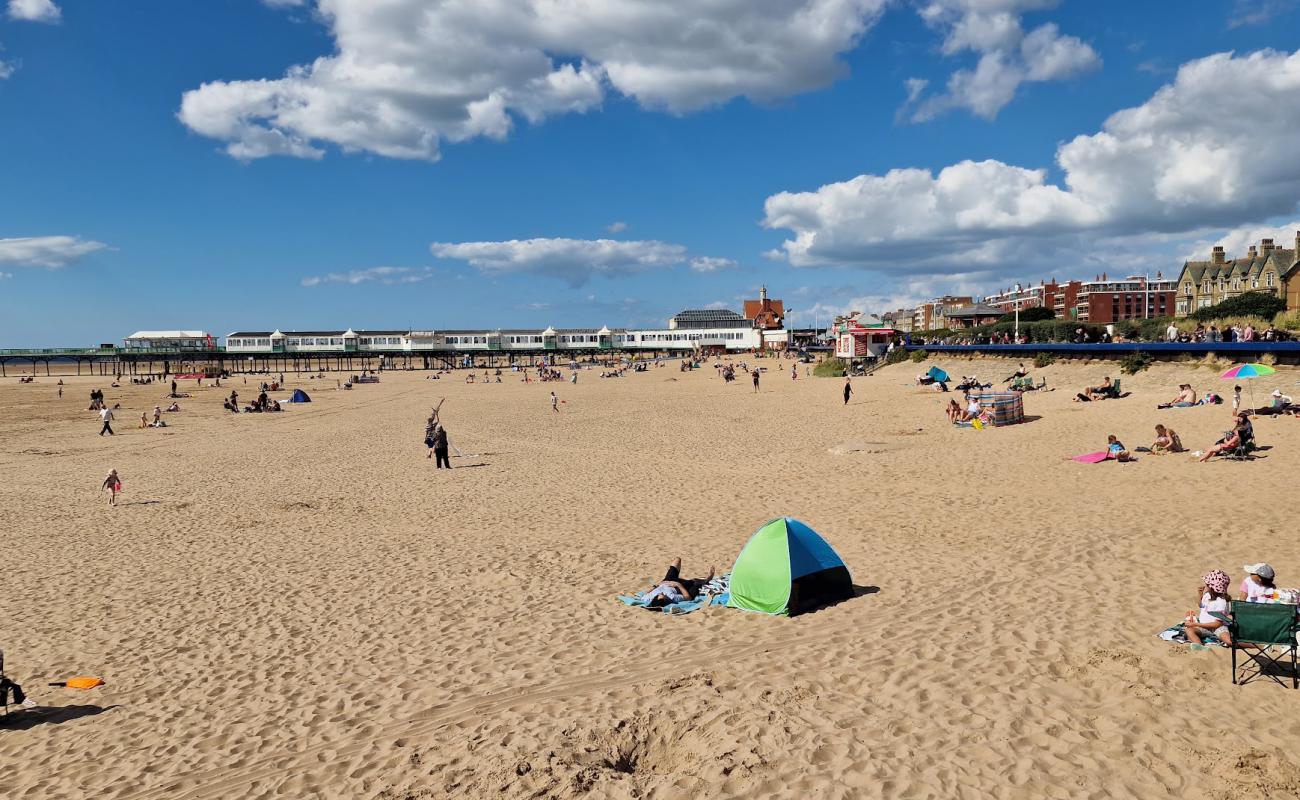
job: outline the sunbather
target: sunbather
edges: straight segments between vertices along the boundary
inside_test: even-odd
[[[1086,387],[1084,392],[1078,393],[1075,398],[1076,402],[1084,402],[1104,400],[1111,396],[1113,389],[1113,383],[1110,377],[1108,376],[1104,378],[1103,383],[1097,386]]]
[[[1282,415],[1293,412],[1293,401],[1291,397],[1283,394],[1280,390],[1274,389],[1271,394],[1271,401],[1269,406],[1262,407],[1254,410],[1254,413],[1260,415]]]
[[[1010,376],[1004,379],[1004,383],[1008,383],[1014,380],[1022,379],[1028,376],[1028,372],[1023,363],[1019,363],[1016,371]]]
[[[1191,407],[1197,405],[1197,394],[1188,383],[1179,385],[1180,394],[1173,400],[1167,403],[1162,403],[1157,406],[1158,409]]]
[[[1124,446],[1115,435],[1108,435],[1107,457],[1116,461],[1125,462],[1131,460],[1131,456]]]
[[[696,599],[700,588],[714,578],[714,568],[711,567],[708,577],[703,579],[684,579],[680,577],[681,567],[681,558],[675,558],[669,567],[663,580],[643,598],[650,607],[662,607],[673,603]]]
[[[1246,439],[1245,427],[1239,422],[1232,431],[1227,432],[1215,445],[1205,451],[1198,462],[1204,462],[1222,453],[1235,451]]]
[[[973,420],[979,417],[982,409],[977,397],[969,395],[967,397],[968,403],[966,408],[962,413],[960,420],[968,422]]]
[[[1203,649],[1202,637],[1216,638],[1228,645],[1232,642],[1228,624],[1212,615],[1216,613],[1226,615],[1229,610],[1229,598],[1226,592],[1230,582],[1229,575],[1219,570],[1214,570],[1203,576],[1201,584],[1198,588],[1199,608],[1198,612],[1189,612],[1185,619],[1185,632],[1194,649]]]
[[[963,411],[960,404],[954,399],[950,399],[947,405],[946,412],[950,423],[955,423],[961,420]]]
[[[1154,453],[1173,453],[1182,452],[1184,449],[1178,435],[1174,430],[1163,425],[1155,425],[1156,438],[1150,450]]]

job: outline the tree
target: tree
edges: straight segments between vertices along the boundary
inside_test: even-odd
[[[1019,319],[1021,323],[1033,322],[1051,320],[1055,318],[1055,314],[1051,309],[1038,306],[1021,309]],[[1016,319],[1014,311],[1004,315],[998,319],[998,323],[1014,323]]]
[[[1285,301],[1270,293],[1257,291],[1244,293],[1215,305],[1199,309],[1189,315],[1192,319],[1202,322],[1206,322],[1226,317],[1239,316],[1253,316],[1270,319],[1286,309]]]

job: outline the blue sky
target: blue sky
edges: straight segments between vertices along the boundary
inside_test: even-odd
[[[1012,281],[1177,269],[1182,259],[1220,241],[1234,250],[1269,233],[1292,242],[1300,184],[1300,57],[1293,54],[1300,4],[1284,0],[1169,2],[1013,0],[581,0],[584,13],[557,17],[531,0],[506,1],[509,13],[481,15],[483,4],[454,0],[438,13],[428,0],[132,0],[0,0],[0,346],[61,346],[113,341],[139,328],[201,328],[220,335],[239,328],[653,325],[683,307],[733,306],[765,284],[806,324],[850,308],[880,311],[950,290],[991,292]]]

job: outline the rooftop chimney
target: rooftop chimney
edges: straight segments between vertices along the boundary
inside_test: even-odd
[[[1257,256],[1257,247],[1253,245],[1248,248],[1248,256],[1253,259]]]
[[[1295,254],[1297,258],[1300,258],[1300,230],[1296,231],[1295,246]]]
[[[1271,238],[1261,239],[1260,250],[1261,254],[1266,254],[1270,252],[1274,249],[1274,240]]]
[[[1225,255],[1223,246],[1214,246],[1212,250],[1211,260],[1213,264],[1220,265],[1225,262]]]

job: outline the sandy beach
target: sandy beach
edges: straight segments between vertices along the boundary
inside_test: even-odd
[[[603,381],[585,370],[578,383],[465,384],[459,374],[433,382],[425,372],[384,373],[382,383],[340,392],[334,380],[287,376],[315,400],[280,414],[228,415],[220,403],[232,387],[251,400],[261,376],[188,390],[165,430],[138,429],[139,413],[165,401],[166,385],[108,387],[107,379],[67,376],[61,400],[53,378],[0,382],[4,589],[0,593],[0,638],[7,670],[43,708],[0,724],[0,794],[7,798],[743,798],[1291,798],[1300,795],[1300,693],[1262,681],[1234,688],[1225,651],[1193,652],[1155,637],[1194,606],[1199,576],[1218,567],[1240,582],[1243,563],[1271,562],[1283,587],[1300,585],[1291,497],[1300,463],[1300,419],[1258,419],[1261,460],[1197,464],[1186,454],[1090,465],[1065,458],[1101,449],[1112,432],[1130,448],[1150,444],[1156,422],[1174,426],[1189,449],[1205,449],[1231,425],[1228,405],[1157,411],[1182,382],[1230,396],[1231,384],[1197,364],[1161,364],[1123,381],[1125,400],[1074,404],[1074,392],[1120,372],[1116,363],[1060,363],[1031,373],[1057,390],[1026,395],[1027,424],[984,432],[947,426],[943,395],[911,385],[923,366],[905,363],[855,381],[852,402],[841,404],[842,379],[791,379],[770,360],[761,388],[671,366]],[[622,606],[615,595],[648,587],[678,555],[690,575],[729,568],[752,531],[780,514],[801,518],[822,534],[847,562],[860,596],[812,614],[781,619],[713,607],[677,619]],[[425,415],[440,396],[450,440],[464,455],[439,472],[421,445]],[[103,436],[86,398],[95,387],[120,404],[115,437]],[[1001,380],[1015,363],[935,359],[948,372]],[[1275,387],[1297,395],[1300,372],[1283,367],[1253,385],[1258,406]],[[79,673],[102,677],[107,685],[86,692],[45,686]],[[111,467],[125,488],[115,509],[97,489]]]

